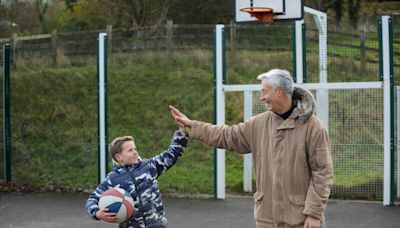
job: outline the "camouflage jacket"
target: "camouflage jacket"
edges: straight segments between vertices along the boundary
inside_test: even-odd
[[[188,141],[188,137],[187,133],[182,133],[176,130],[171,143],[167,150],[156,156],[150,159],[146,159],[140,160],[138,164],[131,166],[121,166],[114,161],[112,170],[93,193],[89,197],[86,203],[86,210],[90,217],[96,219],[95,214],[99,210],[98,203],[99,199],[103,192],[113,187],[121,187],[130,193],[134,201],[134,214],[128,224],[120,224],[120,227],[126,227],[130,226],[143,228],[158,227],[166,227],[167,223],[157,182],[157,178],[165,172],[176,163],[186,147]]]

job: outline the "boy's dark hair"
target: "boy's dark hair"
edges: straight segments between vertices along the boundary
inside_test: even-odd
[[[134,141],[134,138],[131,136],[121,136],[123,137],[118,137],[113,140],[109,145],[109,151],[113,159],[115,159],[115,155],[121,153],[122,151],[122,146],[124,142],[129,141]]]

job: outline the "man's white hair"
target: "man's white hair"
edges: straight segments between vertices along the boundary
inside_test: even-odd
[[[266,79],[271,82],[272,85],[274,90],[279,86],[281,86],[284,88],[285,92],[288,97],[292,97],[294,88],[294,85],[293,80],[289,71],[280,69],[273,69],[265,73],[258,75],[257,79],[262,81],[262,80]]]

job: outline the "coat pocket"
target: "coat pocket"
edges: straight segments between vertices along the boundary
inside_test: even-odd
[[[306,217],[303,213],[303,212],[305,205],[305,201],[304,196],[298,195],[289,195],[290,205],[290,210],[288,210],[288,214],[285,216],[288,220],[288,224],[292,226],[299,225],[303,224],[306,218]]]
[[[254,197],[255,204],[254,215],[255,219],[258,220],[262,218],[262,213],[263,205],[262,200],[263,202],[263,195],[265,195],[261,192],[256,192],[253,197]]]

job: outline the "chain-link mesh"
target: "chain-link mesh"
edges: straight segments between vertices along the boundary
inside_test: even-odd
[[[98,31],[66,34],[54,33],[46,36],[20,40],[12,47],[11,104],[12,177],[14,182],[91,189],[97,185],[97,91],[96,60]],[[155,29],[114,29],[109,42],[108,91],[108,143],[116,136],[130,135],[134,137],[142,157],[152,157],[167,147],[177,126],[170,116],[168,105],[175,105],[191,118],[213,123],[214,108],[213,91],[213,25],[199,26],[174,26]],[[330,133],[335,170],[335,186],[333,192],[334,197],[374,198],[379,200],[382,196],[383,155],[382,134],[382,91],[377,89],[359,90],[329,90]],[[226,84],[250,84],[259,83],[255,76],[272,68],[282,68],[293,72],[292,23],[275,23],[268,27],[261,25],[238,25],[225,27],[226,47]],[[379,81],[379,45],[376,25],[372,24],[355,31],[328,26],[328,82],[365,81]],[[190,141],[188,150],[177,165],[159,179],[161,191],[175,194],[213,194],[214,156],[211,148],[195,141]],[[319,82],[319,57],[318,30],[313,21],[306,18],[307,82]],[[226,162],[227,193],[240,193],[243,188],[243,166],[241,156],[234,153],[227,153]],[[232,124],[243,121],[243,94],[238,92],[226,93],[226,124]],[[396,83],[399,72],[399,24],[394,18],[394,71]],[[265,110],[259,101],[259,94],[253,93],[254,115]],[[0,175],[4,176],[4,153],[1,145],[0,152]]]
[[[332,196],[335,198],[353,198],[376,199],[382,199],[383,181],[383,89],[348,89],[344,90],[329,90],[329,130],[334,168],[334,186],[332,190]],[[261,102],[253,103],[253,114],[255,115],[265,111],[265,107]],[[259,93],[253,94],[255,100],[259,97]]]
[[[258,83],[256,77],[260,73],[265,72],[272,68],[279,68],[286,69],[293,72],[292,55],[292,48],[293,48],[291,36],[293,27],[291,23],[283,23],[279,24],[273,24],[268,27],[257,25],[237,25],[232,27],[228,27],[225,31],[226,39],[226,62],[227,67],[226,72],[226,84],[247,84]]]
[[[14,54],[11,81],[11,134],[12,156],[12,176],[13,182],[37,185],[45,185],[78,188],[89,187],[93,188],[96,184],[97,177],[97,112],[96,57],[92,55],[84,56],[79,53],[64,55],[69,49],[68,42],[59,37],[58,43],[57,54],[53,51],[50,39],[20,41],[13,50]],[[96,34],[92,33],[89,39],[82,42],[91,43],[96,48]]]
[[[77,33],[45,35],[19,39],[13,50],[11,104],[12,178],[13,182],[60,187],[93,189],[97,186],[98,164],[97,81],[96,60],[98,31]],[[147,158],[157,155],[168,147],[174,131],[178,128],[171,116],[168,105],[176,106],[193,118],[213,122],[213,25],[208,26],[177,26],[155,30],[151,28],[147,30],[114,30],[108,42],[108,143],[116,136],[130,135],[134,137],[141,156]],[[196,142],[190,142],[189,146],[190,150],[184,155],[179,163],[159,180],[161,191],[165,193],[178,194],[213,194],[213,162],[214,156],[211,148]],[[4,163],[2,156],[0,161],[3,175]]]
[[[320,82],[320,62],[319,51],[326,48],[327,56],[327,66],[328,82],[340,82],[379,81],[379,44],[377,23],[373,24],[367,24],[360,26],[357,30],[342,26],[327,25],[328,32],[327,37],[327,47],[319,46],[320,39],[318,26],[313,20],[309,20],[305,25],[306,31],[306,61],[307,68],[306,72],[307,82],[314,83]]]
[[[348,90],[329,90],[329,131],[332,149],[332,155],[334,163],[334,177],[335,183],[332,192],[333,196],[339,198],[344,197],[359,198],[382,199],[383,181],[383,89],[350,89]]]
[[[109,88],[108,94],[110,98],[108,105],[109,127],[109,141],[118,136],[125,135],[132,135],[141,156],[147,158],[157,155],[169,146],[173,132],[179,128],[171,116],[168,105],[172,105],[178,108],[192,118],[213,122],[213,32],[214,26],[203,26],[195,28],[178,28],[173,31],[174,35],[173,39],[166,38],[162,39],[158,38],[151,42],[147,39],[141,39],[145,34],[138,35],[137,31],[125,32],[112,40],[113,48],[124,47],[134,47],[123,51],[114,51],[110,57],[108,82]],[[212,149],[192,140],[188,146],[188,151],[184,154],[179,163],[159,179],[159,184],[162,192],[174,194],[213,194],[213,156]]]

